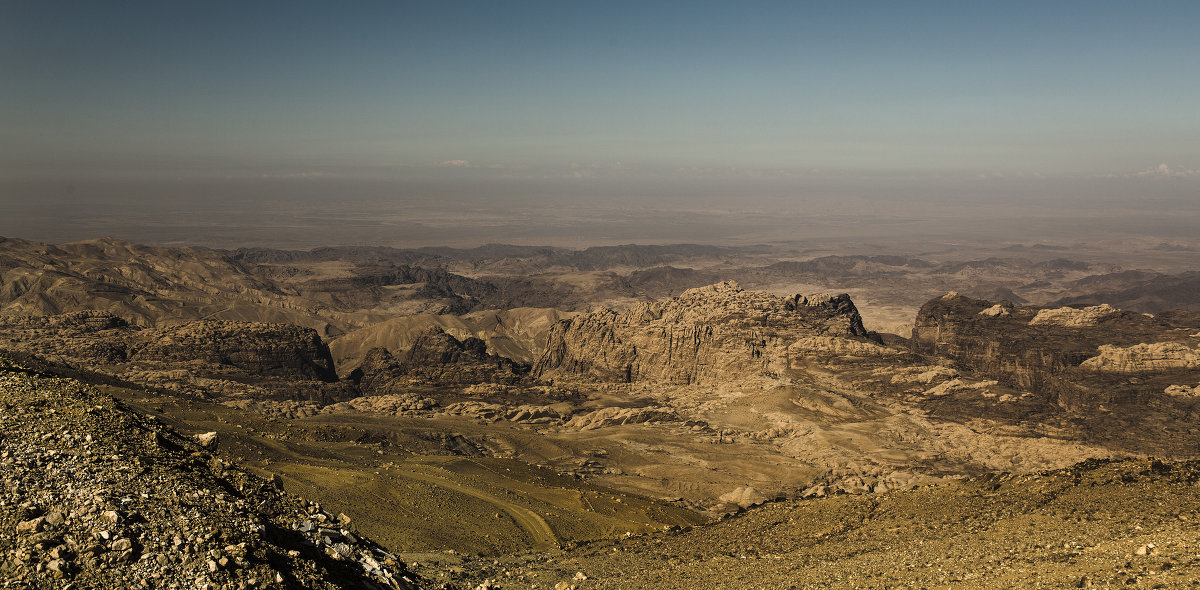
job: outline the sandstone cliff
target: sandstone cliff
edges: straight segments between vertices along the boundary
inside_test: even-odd
[[[275,376],[333,381],[337,379],[329,349],[314,330],[288,324],[247,323],[216,320],[202,320],[145,332],[146,343],[136,349],[130,360],[150,360],[161,363],[171,363],[195,361],[232,366],[256,375]]]
[[[635,306],[621,313],[607,309],[559,322],[549,333],[546,350],[533,369],[540,378],[579,377],[604,381],[636,382],[643,381],[681,385],[718,383],[745,377],[784,375],[795,357],[809,351],[797,342],[816,336],[850,339],[872,347],[854,304],[847,295],[782,298],[765,292],[744,291],[736,282],[727,282],[689,290],[669,300]],[[827,343],[824,348],[837,349]]]
[[[1194,338],[1189,337],[1200,325],[1194,313],[1164,313],[1154,316],[1119,310],[1106,305],[1077,308],[1043,308],[975,300],[952,293],[926,303],[917,315],[911,343],[916,351],[950,357],[962,367],[988,375],[1007,385],[1033,392],[1049,402],[1066,408],[1099,403],[1134,402],[1151,390],[1162,391],[1161,386],[1112,380],[1103,374],[1196,369]]]

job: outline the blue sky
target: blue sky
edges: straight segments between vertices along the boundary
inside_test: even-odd
[[[55,182],[68,178],[77,192],[106,179],[178,180],[246,178],[510,182],[603,177],[642,180],[620,189],[629,196],[681,179],[846,179],[1031,178],[1135,179],[1200,177],[1200,3],[1192,1],[926,2],[252,2],[7,2],[0,8],[0,181]],[[37,199],[40,193],[24,185],[1,199]],[[793,190],[772,184],[772,194]]]
[[[1179,169],[1200,166],[1200,2],[870,2],[604,3],[536,2],[342,3],[8,2],[0,10],[0,62],[6,82],[0,97],[8,168],[58,167],[319,170],[380,166],[418,166],[457,161],[500,167],[622,166],[642,169],[702,167],[1090,174],[1132,173],[1164,163]]]

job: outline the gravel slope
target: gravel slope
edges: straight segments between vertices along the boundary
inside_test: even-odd
[[[528,555],[501,561],[463,564],[476,575],[465,587],[485,582],[501,588],[943,588],[1181,587],[1200,585],[1200,463],[1165,463],[1151,460],[1087,461],[1069,469],[1022,476],[994,476],[884,494],[833,497],[770,504],[712,526],[592,544],[569,553]]]
[[[0,575],[5,587],[54,588],[243,588],[266,587],[315,588],[416,588],[415,577],[381,547],[355,533],[354,523],[279,490],[274,484],[223,461],[157,421],[138,414],[91,386],[26,370],[0,359],[0,532]]]

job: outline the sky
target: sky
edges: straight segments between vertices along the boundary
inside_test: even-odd
[[[218,202],[264,211],[302,196],[317,215],[321,204],[369,203],[385,214],[423,203],[482,203],[497,211],[531,197],[667,203],[673,199],[916,200],[928,204],[1012,198],[1013,202],[1148,199],[1194,207],[1200,178],[1200,4],[1194,1],[888,2],[300,2],[6,1],[0,4],[0,209],[0,235],[72,235],[105,227],[70,227],[63,207],[102,213],[157,203],[177,215]]]

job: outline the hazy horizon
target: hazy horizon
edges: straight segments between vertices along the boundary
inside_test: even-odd
[[[1194,33],[1200,6],[1193,3],[1102,4],[1074,2],[984,5],[939,2],[827,4],[757,2],[700,9],[681,2],[577,4],[535,2],[418,4],[366,3],[345,7],[280,3],[9,3],[0,9],[0,69],[7,83],[0,95],[0,235],[55,242],[110,236],[149,243],[217,246],[474,245],[491,242],[562,245],[682,242],[749,243],[807,238],[929,235],[932,239],[1071,240],[1133,236],[1190,239],[1200,217],[1200,41]]]

